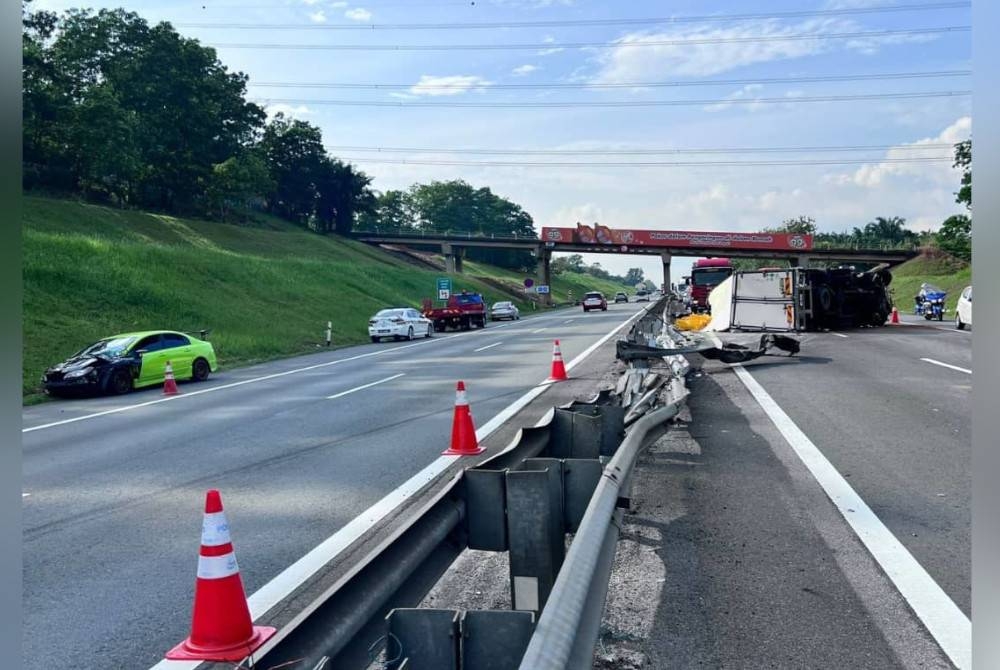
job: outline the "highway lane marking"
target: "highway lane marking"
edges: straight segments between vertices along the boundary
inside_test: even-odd
[[[414,347],[434,344],[455,338],[489,332],[484,329],[442,336],[429,340],[384,349],[335,360],[253,378],[193,391],[186,391],[178,395],[165,397],[158,399],[110,409],[26,428],[22,428],[22,434],[55,427],[159,404],[166,402],[177,401],[196,396],[304,372],[375,356],[385,355]],[[534,317],[540,320],[556,319],[563,316],[554,316]],[[494,329],[513,325],[521,325],[514,322],[494,327]]]
[[[388,382],[403,376],[407,373],[400,373],[374,382],[373,382],[356,387],[333,395],[327,396],[327,399],[336,399],[356,392],[362,390]]]
[[[576,320],[574,319],[569,319],[565,321],[564,320],[564,324],[568,324]]]
[[[28,493],[22,493],[22,498],[28,497],[32,494]]]
[[[893,583],[944,652],[959,670],[971,669],[972,637],[971,622],[912,555],[882,522],[814,444],[742,365],[735,365],[733,369],[746,387],[826,493],[835,506]]]
[[[968,374],[972,374],[972,370],[953,365],[932,359],[928,358],[921,358],[920,360],[936,365],[958,371]]]
[[[831,334],[836,336],[844,338],[848,338],[848,336],[847,335],[835,332],[831,332]]]
[[[474,352],[479,352],[487,350],[500,345],[504,342],[500,341],[486,346],[475,349]]]
[[[395,510],[407,499],[411,497],[453,464],[461,456],[441,456],[373,505],[265,584],[247,599],[252,619],[256,620],[286,598],[348,547]],[[552,382],[544,381],[528,391],[475,431],[477,439],[482,441],[551,386]],[[618,332],[645,313],[645,309],[635,313],[566,364],[567,370],[573,369]],[[149,670],[195,670],[202,662],[162,660]],[[259,659],[291,633],[294,627],[290,623],[282,628],[254,654]],[[301,622],[320,604],[314,603],[294,618],[293,623]]]
[[[531,331],[532,334],[535,334],[540,333],[548,329],[545,327],[544,327]]]

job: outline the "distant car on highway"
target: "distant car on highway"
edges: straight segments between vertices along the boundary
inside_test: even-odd
[[[614,299],[614,303],[625,302],[625,303],[629,302],[627,294],[623,292],[616,292]]]
[[[595,310],[607,311],[607,302],[603,294],[599,292],[588,292],[583,296],[582,307],[584,312]]]
[[[648,302],[650,299],[650,295],[648,291],[643,289],[641,289],[636,292],[635,298],[635,302],[644,302],[642,301]]]
[[[102,339],[80,350],[65,361],[46,370],[42,378],[45,393],[55,396],[80,395],[94,393],[124,394],[135,388],[163,384],[166,362],[170,362],[175,379],[202,381],[219,368],[214,348],[210,342],[177,331],[142,331],[116,335]]]
[[[964,329],[966,325],[972,325],[972,286],[968,286],[960,294],[956,308],[955,327],[960,330]]]
[[[504,319],[519,320],[519,311],[516,305],[510,301],[501,301],[493,304],[490,313],[491,319],[495,321]]]
[[[433,323],[430,319],[426,318],[416,309],[402,307],[383,309],[376,313],[368,322],[368,332],[372,342],[376,343],[385,338],[413,340],[417,337],[431,337],[434,331]]]

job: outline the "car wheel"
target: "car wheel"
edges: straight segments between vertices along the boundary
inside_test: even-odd
[[[133,388],[133,382],[131,374],[128,370],[117,370],[110,379],[108,385],[110,391],[116,395],[122,395],[130,392]]]
[[[955,327],[959,330],[963,330],[965,326],[965,325],[961,320],[960,315],[956,314],[955,323]]]
[[[425,335],[425,338],[431,338],[434,331],[434,328],[432,323],[428,323]]]
[[[414,338],[414,331],[412,327],[412,326],[408,328],[407,336],[407,340],[412,341]]]
[[[381,340],[381,338],[376,336],[371,336],[371,341],[374,343],[379,343]]]
[[[203,358],[198,358],[193,362],[192,369],[192,380],[198,382],[207,380],[211,371],[209,363]]]

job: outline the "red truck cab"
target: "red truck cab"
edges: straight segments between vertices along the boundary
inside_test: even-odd
[[[691,286],[691,298],[692,308],[696,311],[709,311],[708,296],[712,289],[733,274],[734,268],[729,258],[703,258],[695,261],[692,267],[690,280]]]
[[[487,310],[485,301],[482,295],[465,291],[451,295],[444,307],[433,307],[431,301],[425,301],[422,312],[424,317],[429,319],[433,322],[435,331],[441,332],[450,328],[468,330],[474,327],[485,328]]]

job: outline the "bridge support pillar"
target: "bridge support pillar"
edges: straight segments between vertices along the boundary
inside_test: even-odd
[[[444,242],[441,246],[442,251],[445,261],[445,269],[448,274],[462,273],[461,254],[461,250],[453,247],[451,243]]]
[[[663,284],[662,288],[665,294],[671,291],[671,254],[668,252],[661,252],[661,259],[663,267]]]
[[[547,306],[551,306],[551,251],[547,250],[542,250],[541,254],[542,268],[542,284],[549,287],[549,293],[540,295],[541,303]]]
[[[805,268],[809,267],[810,257],[805,255],[800,255],[792,260],[793,266],[798,267]]]

